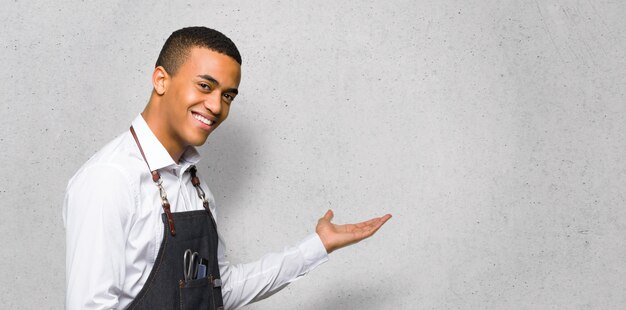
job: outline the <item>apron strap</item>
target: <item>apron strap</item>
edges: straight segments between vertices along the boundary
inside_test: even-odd
[[[170,232],[172,236],[176,236],[176,231],[171,211],[169,202],[167,198],[166,192],[162,185],[161,176],[157,170],[152,171],[149,166],[146,157],[140,144],[134,129],[131,125],[130,131],[150,172],[152,176],[152,180],[159,189],[160,196],[162,201],[162,207],[166,215]]]
[[[209,202],[206,197],[205,193],[201,187],[200,185],[200,181],[196,174],[198,172],[197,171],[196,167],[192,165],[189,169],[189,171],[191,175],[191,181],[194,187],[195,187],[199,198],[202,200],[203,206],[210,217],[212,222],[216,229],[217,231],[217,225],[209,206]]]

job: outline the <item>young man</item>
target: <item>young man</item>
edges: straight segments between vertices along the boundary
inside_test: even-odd
[[[318,221],[315,232],[297,245],[282,252],[269,254],[254,263],[233,265],[224,259],[224,241],[218,238],[215,220],[215,201],[207,186],[197,175],[195,164],[201,159],[194,146],[203,145],[210,133],[227,118],[230,106],[237,95],[241,74],[241,57],[234,43],[218,31],[202,27],[190,27],[175,31],[164,44],[152,76],[153,90],[148,103],[143,112],[135,118],[131,127],[90,158],[69,181],[63,209],[67,247],[67,284],[66,307],[70,309],[222,309],[235,309],[273,294],[327,260],[328,253],[371,236],[389,219],[388,215],[357,224],[339,225],[331,223],[333,215],[330,210]]]

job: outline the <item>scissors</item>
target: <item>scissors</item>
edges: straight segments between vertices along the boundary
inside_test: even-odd
[[[193,252],[189,249],[187,249],[184,253],[184,277],[185,281],[188,281],[196,278],[197,274],[198,256],[198,252]]]

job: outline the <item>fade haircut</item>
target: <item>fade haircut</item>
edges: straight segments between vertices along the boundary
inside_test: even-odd
[[[174,76],[179,68],[185,61],[193,47],[199,47],[208,49],[231,57],[241,65],[242,61],[239,51],[233,42],[227,37],[219,31],[205,27],[187,27],[175,31],[169,37],[164,44],[157,60],[155,67],[162,66],[168,74]]]

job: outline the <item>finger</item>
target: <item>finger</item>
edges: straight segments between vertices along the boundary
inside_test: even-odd
[[[334,216],[334,214],[332,210],[330,208],[325,214],[323,217],[325,220],[331,221]]]
[[[373,225],[374,224],[381,220],[381,218],[377,217],[378,218],[373,218],[369,220],[359,223],[354,224],[355,227],[361,228]]]
[[[391,214],[388,214],[384,216],[376,219],[379,221],[373,223],[368,227],[363,228],[362,231],[361,231],[365,239],[371,236],[375,233],[391,218]]]
[[[387,214],[379,219],[379,222],[375,223],[370,234],[370,236],[372,235],[380,229],[392,216],[389,214]]]
[[[390,214],[387,214],[382,217],[373,218],[371,219],[360,223],[354,224],[356,227],[361,228],[373,225],[377,225],[380,221],[383,221],[383,225],[389,218],[390,220],[391,216]]]

